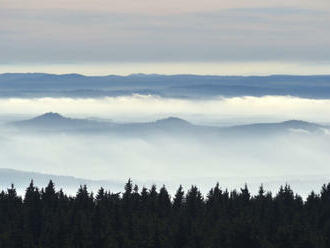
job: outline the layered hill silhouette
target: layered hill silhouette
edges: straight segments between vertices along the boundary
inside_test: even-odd
[[[240,189],[246,182],[248,185],[250,190],[256,195],[261,184],[268,190],[273,192],[277,192],[281,185],[288,183],[298,191],[296,192],[305,197],[309,194],[311,190],[318,190],[325,183],[329,182],[329,175],[307,175],[303,176],[271,177],[221,177],[221,175],[213,178],[203,178],[183,179],[179,180],[175,179],[166,181],[160,180],[156,182],[160,185],[165,183],[172,191],[173,195],[178,185],[183,184],[187,189],[193,183],[202,186],[204,193],[218,181],[226,188],[233,189]],[[13,183],[19,194],[20,195],[24,196],[26,188],[30,183],[32,179],[35,186],[41,188],[48,184],[49,180],[53,181],[57,190],[61,189],[66,193],[70,195],[75,195],[78,188],[82,185],[86,185],[89,191],[96,193],[100,187],[111,190],[112,193],[116,193],[123,192],[123,187],[124,181],[111,179],[101,180],[94,180],[70,176],[49,174],[27,171],[5,168],[0,168],[0,190],[7,190]],[[155,183],[155,181],[139,181],[133,180],[140,185],[151,185]]]
[[[123,134],[144,134],[161,132],[170,133],[178,133],[194,135],[241,134],[251,135],[256,134],[275,134],[289,132],[321,132],[322,130],[329,129],[329,126],[298,120],[292,120],[275,123],[257,123],[245,125],[241,125],[226,127],[220,127],[197,125],[191,123],[185,120],[175,117],[170,117],[151,122],[133,123],[118,123],[99,120],[85,119],[78,119],[65,117],[57,113],[49,112],[31,119],[20,121],[12,122],[8,124],[21,130],[28,130],[44,132],[55,132],[59,131],[66,132],[103,132]]]
[[[115,191],[118,190],[122,190],[122,182],[118,181],[108,180],[93,180],[80,178],[71,176],[67,176],[48,174],[26,171],[17,170],[13,169],[5,168],[0,168],[0,188],[2,189],[9,188],[13,183],[20,193],[23,194],[26,187],[32,179],[34,181],[35,185],[42,186],[47,184],[51,179],[55,182],[57,189],[62,189],[69,193],[74,194],[80,185],[87,185],[91,190],[96,191],[101,187],[111,188]]]
[[[293,96],[311,98],[330,98],[330,75],[312,76],[277,75],[267,76],[212,76],[190,75],[156,75],[134,74],[127,76],[118,76],[114,75],[104,76],[85,76],[77,74],[68,74],[60,75],[37,73],[8,73],[6,74],[0,74],[0,97],[95,97],[116,96],[136,94],[152,94],[167,97],[177,97],[194,98],[218,96],[254,96],[277,95],[285,96],[289,95]]]
[[[290,120],[286,121],[277,123],[256,123],[254,124],[244,125],[229,127],[228,130],[242,132],[271,132],[292,131],[297,131],[316,132],[323,128],[327,129],[329,127],[327,126],[326,126],[310,122],[303,121],[299,120]]]

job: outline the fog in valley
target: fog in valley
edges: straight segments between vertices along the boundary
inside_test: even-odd
[[[254,194],[262,183],[266,189],[276,192],[281,184],[290,183],[295,191],[303,195],[307,194],[313,189],[318,191],[323,183],[328,181],[330,173],[329,163],[330,129],[327,124],[330,120],[330,101],[281,96],[217,98],[203,99],[178,99],[147,95],[96,98],[4,98],[0,100],[1,115],[0,154],[1,168],[8,168],[26,172],[35,172],[47,174],[46,178],[54,178],[52,175],[73,176],[79,179],[65,179],[57,178],[59,187],[67,187],[69,193],[73,193],[79,185],[85,183],[95,190],[99,186],[109,187],[115,191],[121,191],[120,187],[129,177],[139,184],[148,186],[155,182],[158,186],[166,184],[172,194],[181,183],[186,188],[193,184],[198,185],[204,192],[219,181],[223,188],[238,188],[247,183]],[[2,187],[8,187],[17,180],[20,187],[26,187],[32,176],[38,184],[44,183],[45,176],[38,181],[40,174],[21,176],[15,179],[15,171],[11,171],[2,182]],[[302,121],[284,122],[293,119]],[[55,113],[42,115],[50,111]]]

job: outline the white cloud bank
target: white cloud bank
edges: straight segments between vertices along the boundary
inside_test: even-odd
[[[308,175],[315,175],[327,177],[330,173],[329,163],[330,159],[328,149],[330,142],[329,136],[293,133],[288,135],[279,135],[268,137],[250,138],[235,137],[231,139],[216,138],[212,139],[200,139],[196,137],[185,137],[178,135],[170,137],[161,136],[143,137],[126,137],[118,135],[87,135],[19,133],[11,133],[7,134],[1,129],[0,145],[1,149],[0,157],[1,167],[61,175],[68,175],[91,179],[108,179],[123,181],[132,178],[141,182],[151,181],[160,184],[160,182],[195,184],[202,186],[213,184],[222,178],[235,178],[243,184],[243,177],[278,177],[283,181],[291,175],[301,179]]]
[[[276,135],[269,137],[250,138],[235,137],[231,139],[200,139],[196,137],[142,137],[125,137],[109,135],[86,135],[19,133],[11,132],[0,126],[0,162],[2,167],[62,175],[71,175],[84,178],[125,180],[130,177],[141,182],[168,182],[176,187],[176,183],[195,184],[207,188],[218,180],[228,177],[243,183],[241,176],[250,177],[279,177],[283,183],[290,175],[300,179],[305,175],[321,175],[327,178],[330,173],[330,160],[329,153],[330,139],[328,134],[315,135],[294,130],[288,135]],[[223,98],[204,100],[170,99],[153,96],[134,95],[123,97],[112,97],[96,99],[49,98],[29,99],[0,99],[0,111],[1,115],[17,114],[34,116],[49,111],[59,112],[68,116],[94,116],[110,118],[119,121],[147,121],[170,115],[178,116],[195,122],[212,123],[230,120],[235,123],[254,120],[267,121],[275,119],[300,119],[316,121],[330,121],[330,100],[320,100],[273,96]],[[324,180],[311,183],[315,189],[319,189],[319,184],[327,182]],[[257,185],[264,180],[263,179],[250,180]],[[225,185],[230,185],[231,179],[227,179]]]
[[[92,116],[106,118],[110,118],[116,121],[148,121],[169,116],[174,116],[183,118],[198,123],[206,123],[226,121],[233,119],[240,122],[249,121],[266,121],[296,119],[318,122],[330,122],[330,100],[326,99],[308,99],[286,96],[243,97],[206,99],[200,100],[185,99],[163,98],[158,96],[146,95],[134,95],[115,97],[78,99],[70,98],[40,98],[26,99],[20,98],[0,99],[0,111],[2,115],[20,114],[21,115],[38,115],[47,112],[57,112],[68,116],[79,117],[88,117]]]

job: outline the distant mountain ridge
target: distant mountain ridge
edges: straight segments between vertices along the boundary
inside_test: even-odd
[[[117,123],[99,120],[85,119],[77,119],[65,117],[57,113],[49,112],[39,116],[26,120],[11,122],[7,124],[10,126],[15,127],[19,129],[27,129],[41,131],[73,131],[80,132],[88,131],[103,132],[116,131],[126,133],[129,131],[139,131],[139,132],[157,129],[158,130],[184,128],[188,128],[194,126],[190,123],[182,119],[174,117],[170,117],[152,122],[140,123]]]
[[[287,120],[289,121],[285,121],[277,123],[259,123],[243,125],[228,127],[228,129],[235,130],[247,130],[245,131],[251,130],[249,131],[261,129],[270,131],[274,131],[284,129],[290,130],[291,129],[302,129],[308,131],[316,131],[321,128],[329,128],[326,126],[321,125],[315,123],[298,120]]]
[[[70,130],[92,128],[97,127],[101,128],[100,124],[102,124],[101,122],[89,120],[87,119],[78,119],[68,118],[61,115],[57,113],[49,112],[36,117],[35,117],[31,119],[9,123],[9,125],[11,125],[20,128],[34,128],[45,129]]]
[[[182,126],[188,126],[192,125],[191,123],[185,120],[175,117],[167,117],[169,118],[162,119],[155,121],[155,124],[162,125],[173,126],[177,125]]]
[[[147,74],[134,74],[126,76],[111,75],[105,76],[86,76],[78,74],[65,74],[61,75],[41,73],[8,73],[4,74],[0,74],[0,97],[95,97],[116,96],[138,94],[151,94],[166,97],[183,98],[193,98],[223,96],[227,97],[240,96],[254,96],[277,95],[285,96],[289,95],[293,96],[309,98],[321,98],[330,99],[330,75],[301,76],[289,75],[253,76],[213,76],[191,75],[169,75]]]
[[[52,121],[58,121],[71,120],[71,118],[66,118],[61,115],[57,113],[51,112],[47,112],[49,113],[46,113],[42,115],[36,117],[30,120],[30,121],[35,122],[42,122],[46,121],[46,122],[54,120]]]
[[[30,119],[8,123],[8,125],[21,129],[28,129],[40,131],[66,131],[70,132],[74,131],[79,132],[89,131],[100,132],[116,132],[120,134],[135,134],[133,133],[145,134],[158,132],[177,133],[177,132],[203,135],[204,134],[217,134],[244,133],[248,134],[263,133],[270,133],[287,132],[291,130],[304,130],[308,132],[317,132],[322,129],[327,129],[330,127],[314,123],[298,120],[292,120],[276,123],[258,123],[225,127],[203,126],[193,124],[185,120],[175,117],[170,117],[154,121],[155,122],[133,123],[118,123],[95,120],[87,119],[75,119],[65,117],[57,113],[50,112]]]

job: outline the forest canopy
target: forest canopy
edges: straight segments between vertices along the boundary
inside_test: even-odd
[[[62,190],[56,191],[54,184],[51,180],[46,187],[41,189],[37,188],[32,181],[26,190],[24,197],[18,196],[14,186],[0,193],[0,247],[38,247],[43,248],[68,247],[86,248],[90,247],[125,248],[168,248],[196,248],[200,247],[221,248],[256,248],[260,247],[277,248],[326,248],[330,247],[330,183],[323,186],[319,194],[313,192],[304,200],[292,191],[289,185],[282,186],[275,195],[264,190],[261,186],[257,195],[252,196],[246,186],[237,191],[229,191],[221,188],[219,184],[214,187],[204,196],[196,186],[192,186],[186,193],[180,185],[175,195],[171,197],[164,185],[158,190],[154,184],[150,189],[144,187],[140,189],[129,180],[126,185],[123,192],[115,193],[100,188],[96,194],[89,192],[86,186],[81,186],[75,196],[67,196]]]

